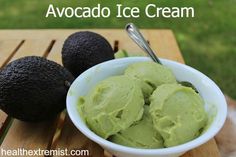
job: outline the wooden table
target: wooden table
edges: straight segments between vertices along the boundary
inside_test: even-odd
[[[7,116],[7,115],[0,110],[0,136],[2,139],[1,148],[8,149],[15,149],[19,148],[32,149],[55,149],[59,148],[78,149],[87,149],[90,151],[90,155],[94,157],[104,157],[104,150],[96,144],[88,139],[76,129],[65,112],[61,113],[55,120],[49,122],[36,124],[31,124],[20,121]],[[29,55],[34,55],[47,57],[49,59],[57,62],[61,64],[61,51],[62,45],[66,37],[72,33],[80,30],[54,30],[0,30],[0,68],[4,67],[9,62],[21,57]],[[142,30],[142,32],[154,50],[158,52],[158,56],[184,63],[182,56],[172,31],[168,30]],[[111,29],[113,30],[105,29],[94,30],[90,30],[101,34],[106,37],[115,50],[123,49],[131,53],[142,53],[141,49],[132,42],[123,30]],[[214,138],[207,143],[197,148],[186,153],[183,157],[220,157]]]

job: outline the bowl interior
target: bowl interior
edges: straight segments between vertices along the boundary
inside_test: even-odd
[[[180,152],[184,150],[186,151],[186,144],[188,149],[188,150],[198,146],[204,143],[214,136],[220,129],[222,127],[226,117],[227,107],[224,97],[222,93],[215,83],[206,76],[200,72],[188,66],[173,61],[162,59],[161,60],[163,64],[171,69],[176,77],[178,81],[188,81],[192,83],[197,89],[204,100],[205,104],[205,108],[209,116],[212,121],[206,131],[202,135],[190,142],[177,146],[163,149],[161,153],[166,153],[174,151]],[[124,151],[141,150],[136,148],[131,148],[115,144],[101,138],[91,131],[86,125],[80,116],[77,108],[77,104],[79,97],[85,95],[98,83],[108,77],[116,75],[122,75],[127,66],[135,62],[150,61],[150,59],[146,57],[129,57],[127,58],[117,59],[99,64],[89,69],[79,76],[73,83],[68,92],[67,99],[67,110],[70,117],[72,121],[79,130],[88,137],[96,142],[101,145],[112,149],[116,147],[120,149],[125,149]],[[157,149],[154,151],[158,151],[161,149]],[[149,151],[146,148],[145,151]]]

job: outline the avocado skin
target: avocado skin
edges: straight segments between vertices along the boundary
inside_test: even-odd
[[[14,61],[10,63],[0,71],[0,108],[9,115],[20,120],[31,122],[36,122],[45,121],[53,118],[54,117],[65,108],[66,100],[66,95],[69,88],[64,84],[67,80],[70,84],[74,79],[73,75],[70,72],[60,65],[52,61],[50,61],[42,57],[28,56]]]
[[[62,50],[62,60],[64,67],[65,67],[76,77],[89,68],[95,65],[108,60],[114,59],[114,52],[111,46],[107,40],[99,34],[87,31],[82,31],[84,32],[77,32],[69,36],[65,41]]]

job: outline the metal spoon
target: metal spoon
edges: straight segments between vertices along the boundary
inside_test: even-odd
[[[158,63],[161,64],[162,64],[158,57],[157,57],[153,51],[150,47],[146,40],[145,40],[143,36],[138,29],[133,23],[128,23],[125,28],[130,38],[142,49],[151,57],[153,61]]]
[[[127,32],[130,38],[142,49],[150,56],[153,61],[157,63],[162,64],[159,58],[158,58],[150,47],[146,40],[145,40],[143,36],[138,29],[133,23],[128,23],[125,28],[125,29]],[[196,91],[198,93],[197,89],[189,82],[186,81],[183,81],[179,82],[179,83],[184,86],[190,87]]]

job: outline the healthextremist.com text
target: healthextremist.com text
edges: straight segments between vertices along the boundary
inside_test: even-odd
[[[47,11],[45,15],[46,18],[50,17],[59,18],[65,17],[68,18],[108,18],[112,16],[114,16],[117,18],[139,18],[144,12],[144,16],[148,17],[149,18],[157,18],[161,17],[166,18],[181,18],[185,17],[188,18],[192,18],[195,16],[195,12],[193,7],[159,7],[155,4],[149,4],[142,10],[138,7],[128,7],[121,4],[116,4],[116,9],[111,10],[110,8],[106,6],[102,6],[101,4],[97,4],[97,6],[93,7],[79,7],[81,6],[73,7],[61,7],[55,6],[52,4],[50,4],[47,9]]]
[[[35,149],[27,149],[23,148],[9,149],[0,148],[0,156],[3,157],[11,157],[16,156],[18,157],[23,156],[21,157],[30,156],[89,156],[89,150],[85,150],[75,149],[70,150],[66,148],[64,149],[60,149],[60,148],[52,150],[40,149],[41,148]]]

